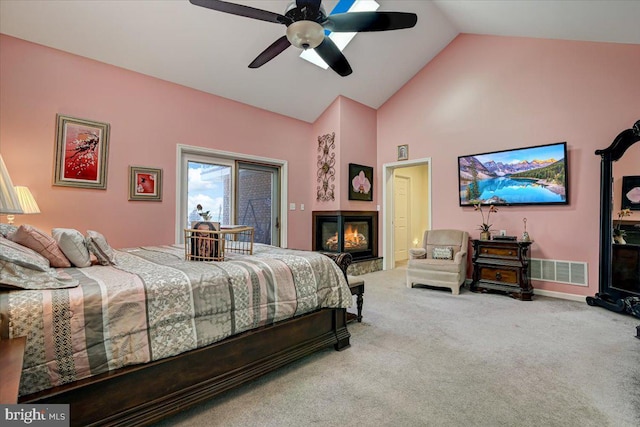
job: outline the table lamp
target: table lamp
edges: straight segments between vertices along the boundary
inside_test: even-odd
[[[18,197],[2,157],[0,154],[0,214],[18,214],[23,213]]]
[[[20,206],[22,209],[22,214],[35,214],[40,213],[39,208],[32,194],[28,188],[23,186],[15,186],[14,188],[18,198]],[[9,224],[13,224],[14,219],[15,219],[13,214],[9,214],[7,218]]]

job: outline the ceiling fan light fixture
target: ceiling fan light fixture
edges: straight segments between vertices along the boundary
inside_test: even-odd
[[[324,39],[324,28],[316,22],[307,20],[303,20],[294,22],[287,27],[286,36],[291,44],[297,47],[305,50],[311,48],[315,48],[321,44]]]

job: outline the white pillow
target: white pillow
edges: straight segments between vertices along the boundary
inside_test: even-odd
[[[64,254],[71,262],[75,267],[87,267],[91,265],[91,263],[89,251],[85,244],[85,239],[81,232],[75,229],[59,228],[55,228],[51,230],[53,237]]]
[[[435,259],[440,259],[449,260],[453,259],[453,249],[450,247],[434,247],[432,253],[432,258]]]
[[[102,265],[115,265],[115,253],[107,242],[105,237],[99,232],[88,230],[85,241],[90,252],[94,254],[97,258],[99,263]]]

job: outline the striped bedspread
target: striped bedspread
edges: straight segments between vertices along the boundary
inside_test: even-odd
[[[229,254],[229,260],[224,262],[204,262],[184,261],[184,248],[180,245],[131,248],[116,251],[116,265],[64,269],[81,283],[76,288],[42,291],[24,290],[0,292],[0,314],[10,337],[28,336],[20,394],[25,395],[126,366],[157,360],[210,344],[235,334],[325,307],[348,308],[351,304],[351,294],[341,271],[331,259],[318,253],[283,249],[256,244],[253,256]]]

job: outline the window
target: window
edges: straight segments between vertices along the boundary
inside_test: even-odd
[[[178,145],[178,168],[176,241],[181,244],[184,240],[183,229],[190,227],[192,221],[202,220],[200,213],[208,213],[210,220],[226,224],[237,224],[253,226],[255,230],[254,242],[286,247],[286,217],[282,218],[282,213],[286,213],[286,187],[287,161],[278,160],[202,148]],[[201,206],[201,211],[196,210]]]

